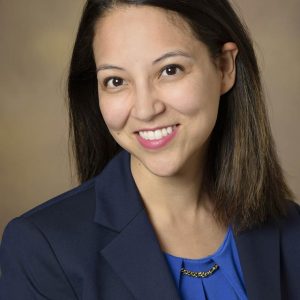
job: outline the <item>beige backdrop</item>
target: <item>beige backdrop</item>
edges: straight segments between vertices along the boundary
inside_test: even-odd
[[[65,104],[65,83],[70,54],[84,0],[12,0],[8,1],[0,0],[0,160],[0,238],[5,224],[12,218],[40,203],[76,185],[76,181],[72,178],[67,153],[67,114]],[[235,0],[235,5],[248,24],[254,38],[263,74],[273,131],[278,148],[278,152],[289,183],[299,201],[300,198],[300,165],[298,155],[300,151],[299,118],[300,106],[299,102],[300,72],[300,38],[300,0]]]

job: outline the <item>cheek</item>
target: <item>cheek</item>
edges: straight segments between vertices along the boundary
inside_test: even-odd
[[[199,80],[199,77],[198,80],[189,80],[180,84],[175,88],[170,88],[165,94],[165,99],[167,99],[168,103],[172,108],[185,115],[192,116],[201,112],[205,113],[214,112],[218,109],[218,107],[220,96],[219,86],[213,81],[208,82],[204,80]]]
[[[128,118],[129,113],[129,109],[125,102],[119,101],[115,99],[107,99],[103,96],[101,100],[101,97],[99,103],[101,113],[106,124],[110,131],[111,130],[116,131],[121,130],[124,126]]]

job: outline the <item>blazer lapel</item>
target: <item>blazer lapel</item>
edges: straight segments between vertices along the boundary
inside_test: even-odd
[[[100,224],[118,233],[115,238],[102,249],[99,252],[106,260],[136,298],[146,300],[155,299],[180,300],[178,292],[166,261],[160,248],[156,235],[147,215],[131,173],[130,168],[130,157],[127,152],[123,151],[115,157],[96,180],[96,204],[95,221]]]
[[[178,295],[174,281],[171,276],[167,263],[162,254],[151,225],[148,222],[145,210],[142,210],[120,234],[105,248],[100,252],[111,265],[115,271],[124,282],[135,297],[135,298],[144,300],[161,299],[171,300],[180,299]]]
[[[263,300],[268,299],[277,300],[281,300],[280,273],[280,258],[279,229],[271,223],[260,228],[246,231],[235,237],[236,241],[243,273],[248,297],[251,300]]]

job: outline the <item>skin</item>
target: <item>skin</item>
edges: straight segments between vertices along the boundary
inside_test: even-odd
[[[205,44],[196,39],[187,24],[177,15],[158,8],[143,6],[123,6],[115,8],[97,22],[93,47],[97,67],[99,102],[101,112],[109,130],[116,141],[131,154],[131,171],[163,250],[177,256],[199,258],[213,253],[219,246],[227,229],[220,225],[212,216],[213,207],[203,185],[204,169],[207,147],[211,133],[215,125],[221,95],[229,91],[235,82],[235,59],[238,51],[235,43],[227,43],[223,45],[222,54],[213,61]],[[177,134],[173,140],[163,148],[152,150],[143,148],[136,138],[137,130],[171,126],[175,124],[179,125]]]

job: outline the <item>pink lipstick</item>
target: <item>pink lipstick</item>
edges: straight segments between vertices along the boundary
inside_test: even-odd
[[[178,129],[179,126],[175,126],[177,127],[173,128],[172,132],[166,136],[162,136],[162,137],[158,139],[154,139],[150,140],[151,139],[146,139],[137,134],[136,135],[138,141],[144,148],[149,149],[156,150],[154,149],[159,149],[165,146],[170,142],[173,140],[177,133]]]

